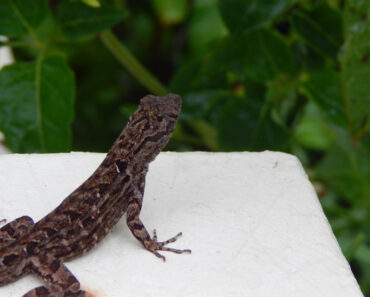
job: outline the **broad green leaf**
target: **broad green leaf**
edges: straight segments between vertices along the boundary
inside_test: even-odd
[[[259,100],[254,100],[244,97],[230,97],[215,113],[212,117],[214,125],[217,128],[219,139],[218,143],[221,151],[264,150],[268,149],[273,150],[286,150],[288,143],[288,133],[278,125],[273,122],[269,110],[265,110],[263,102]]]
[[[325,122],[319,112],[317,108],[313,103],[308,103],[305,107],[304,113],[302,118],[295,128],[295,134],[294,136],[297,142],[305,147],[310,148],[316,150],[326,150],[330,147],[334,140],[334,136],[332,131]]]
[[[285,75],[280,75],[273,81],[268,84],[267,99],[273,105],[274,117],[276,121],[282,124],[285,128],[292,120],[291,118],[295,116],[299,111],[298,106],[299,106],[295,80]]]
[[[336,124],[342,126],[346,126],[346,118],[342,100],[340,80],[338,73],[331,71],[327,70],[311,72],[308,81],[303,84],[305,90],[307,95],[312,101],[318,105],[323,113],[332,121]]]
[[[74,81],[73,74],[66,62],[64,57],[57,55],[53,55],[40,58],[35,62],[27,63],[18,63],[5,67],[0,73],[0,129],[5,135],[6,144],[12,151],[21,153],[38,152],[55,152],[68,151],[70,147],[71,132],[70,127],[73,117],[74,89]]]
[[[293,54],[296,67],[297,70],[301,70],[302,68],[307,71],[311,71],[319,69],[322,69],[325,65],[325,58],[321,55],[320,55],[314,50],[313,49],[302,42],[298,41],[295,41],[291,46],[291,50]]]
[[[183,94],[213,89],[225,89],[242,87],[242,91],[252,98],[257,98],[254,94],[256,90],[263,98],[264,86],[265,82],[273,79],[276,75],[280,75],[288,77],[294,73],[294,67],[293,58],[289,48],[286,43],[278,33],[267,29],[261,29],[245,35],[241,35],[236,38],[227,37],[212,45],[207,55],[186,61],[175,74],[171,83],[171,90],[178,93]]]
[[[359,248],[358,252],[356,256],[362,261],[368,265],[370,265],[370,245],[366,246],[365,245],[360,247]]]
[[[265,29],[254,31],[249,34],[240,36],[236,39],[228,39],[227,49],[221,49],[223,55],[230,55],[231,63],[225,66],[230,69],[237,69],[241,67],[248,77],[259,82],[264,82],[273,78],[278,73],[283,72],[289,74],[293,72],[293,59],[290,51],[284,39],[277,33],[271,30]],[[210,71],[216,71],[218,55],[214,57],[215,67]]]
[[[291,20],[293,27],[303,40],[306,43],[318,53],[324,57],[330,58],[334,60],[337,58],[337,54],[342,42],[342,37],[341,32],[342,28],[341,19],[341,15],[335,10],[329,7],[325,2],[321,2],[310,11],[306,11],[298,10],[292,15]]]
[[[234,95],[231,92],[226,90],[203,90],[198,92],[190,92],[183,96],[183,100],[182,113],[180,114],[180,118],[186,120],[191,121],[209,118],[215,111],[217,109],[224,104],[225,101]]]
[[[288,135],[285,130],[274,123],[269,112],[265,110],[263,100],[255,100],[249,99],[245,96],[237,96],[226,90],[206,90],[189,94],[183,97],[183,106],[182,119],[188,121],[197,123],[202,120],[210,123],[209,127],[214,127],[217,137],[217,141],[211,141],[217,143],[218,149],[222,151],[230,151],[235,150],[239,151],[249,149],[257,150],[272,149],[276,150],[286,148],[288,141]],[[203,124],[200,128],[204,127]]]
[[[237,34],[244,32],[245,33],[254,30],[271,21],[285,9],[289,5],[289,0],[258,0],[260,1],[252,0],[218,0],[220,12],[226,24],[232,33]]]
[[[201,58],[195,58],[197,59],[186,60],[178,69],[173,76],[172,80],[170,84],[170,90],[175,93],[182,94],[182,95],[195,90],[197,88],[194,86],[196,78],[199,74],[199,70],[202,64]]]
[[[179,70],[180,74],[175,75],[176,86],[181,86],[180,79],[184,80],[184,84],[194,89],[226,88],[238,81],[245,81],[247,78],[259,83],[264,83],[272,79],[279,73],[292,74],[294,70],[293,58],[289,48],[283,38],[276,32],[266,29],[261,29],[245,35],[240,35],[236,38],[227,37],[214,44],[209,51],[208,55],[204,56],[202,60],[193,60],[191,64],[187,64]]]
[[[183,94],[190,93],[195,91],[213,89],[222,89],[228,87],[227,74],[237,72],[242,76],[244,75],[242,67],[243,63],[240,56],[234,55],[234,51],[238,49],[237,47],[231,45],[230,40],[228,37],[221,40],[210,49],[208,54],[202,55],[185,61],[175,74],[171,83],[171,90]],[[237,64],[235,69],[235,64]]]
[[[271,30],[263,29],[261,30],[255,31],[245,36],[243,42],[242,40],[245,51],[245,69],[249,77],[257,80],[258,81],[263,81],[272,78],[277,73],[282,73],[292,74],[294,68],[292,55],[289,48],[281,35]]]
[[[188,0],[152,0],[152,4],[157,15],[162,23],[168,25],[172,25],[180,23],[184,20],[187,14],[188,10]]]
[[[218,9],[216,3],[211,2],[206,5],[196,1],[193,8],[191,16],[189,20],[187,39],[188,44],[191,50],[196,53],[200,53],[205,50],[207,46],[213,41],[228,34],[228,32],[223,22]]]
[[[353,136],[358,139],[366,132],[370,132],[370,1],[358,1],[348,0],[346,4],[344,15],[344,22],[345,42],[340,60],[342,68],[341,76],[342,76],[342,85],[344,99],[346,106],[346,112],[350,123]]]
[[[316,168],[317,176],[323,180],[329,185],[333,187],[345,197],[355,205],[368,205],[370,194],[370,169],[370,138],[368,135],[369,142],[359,142],[356,148],[354,148],[349,134],[346,130],[339,128],[335,128],[336,142],[321,161]]]
[[[11,37],[18,37],[23,35],[30,34],[36,37],[37,33],[36,32],[38,27],[48,15],[49,13],[46,0],[0,0],[0,35],[5,35]]]
[[[67,37],[73,39],[97,33],[110,28],[124,19],[128,15],[127,11],[117,9],[113,7],[102,3],[101,7],[93,7],[85,5],[80,2],[73,2],[64,0],[57,8],[57,18],[59,26],[63,34]]]
[[[216,151],[219,149],[217,132],[211,121],[212,114],[219,108],[222,108],[224,102],[234,95],[229,90],[205,90],[198,92],[192,92],[183,96],[183,102],[182,111],[179,118],[187,124],[198,137],[187,137],[190,141],[198,146],[209,150]]]

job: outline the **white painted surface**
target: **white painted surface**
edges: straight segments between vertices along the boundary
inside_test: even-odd
[[[160,239],[167,239],[182,230],[184,236],[171,246],[181,248],[191,248],[194,253],[181,255],[166,253],[167,263],[162,261],[143,249],[131,234],[123,218],[103,242],[86,255],[68,262],[67,266],[81,282],[82,286],[97,296],[113,297],[148,296],[188,296],[319,297],[358,297],[363,296],[339,247],[319,203],[315,193],[298,160],[292,155],[274,152],[247,153],[163,153],[150,165],[141,217],[149,231],[156,227]],[[12,219],[27,214],[38,220],[59,204],[63,198],[88,177],[104,158],[103,154],[74,153],[68,154],[33,155],[0,155],[0,218]],[[28,276],[12,284],[0,288],[0,297],[19,297],[32,288],[42,283],[34,277]]]

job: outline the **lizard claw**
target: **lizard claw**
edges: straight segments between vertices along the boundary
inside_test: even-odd
[[[157,251],[168,251],[180,254],[185,253],[191,253],[191,249],[176,249],[164,246],[170,243],[175,242],[181,235],[182,237],[182,232],[180,232],[176,235],[167,240],[162,242],[158,242],[156,230],[154,228],[153,234],[153,238],[145,245],[146,249],[147,249],[155,255],[160,258],[165,262],[166,258]]]

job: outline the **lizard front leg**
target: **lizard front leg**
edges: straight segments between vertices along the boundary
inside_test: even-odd
[[[30,271],[36,274],[43,280],[46,282],[46,286],[42,286],[32,289],[22,297],[82,297],[86,296],[84,291],[80,290],[80,285],[78,281],[65,265],[55,258],[55,257],[43,255],[35,255],[30,257]]]
[[[0,244],[3,243],[12,241],[17,239],[28,232],[30,228],[34,225],[33,219],[27,216],[22,216],[12,221],[0,228]]]
[[[157,251],[168,251],[178,253],[191,253],[191,250],[187,249],[182,250],[166,247],[166,245],[173,242],[177,240],[182,234],[181,232],[175,236],[165,241],[161,242],[157,242],[157,237],[156,230],[154,230],[152,239],[139,217],[141,209],[143,197],[144,181],[144,177],[143,177],[140,184],[140,188],[138,187],[132,186],[133,188],[128,202],[127,213],[126,221],[129,228],[134,236],[142,243],[144,247],[158,257],[165,261],[165,257]]]

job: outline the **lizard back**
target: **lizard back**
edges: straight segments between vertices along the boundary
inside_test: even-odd
[[[87,251],[96,245],[118,221],[127,209],[128,198],[132,196],[135,191],[144,191],[144,181],[148,165],[166,145],[173,131],[181,109],[181,99],[178,95],[170,94],[163,97],[149,95],[141,99],[138,110],[131,115],[126,126],[114,143],[104,160],[94,173],[80,186],[73,192],[54,210],[34,225],[31,231],[18,241],[25,246],[26,254],[41,253],[39,252],[50,254],[62,260],[76,256]]]

